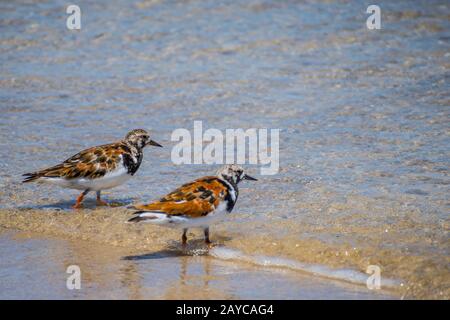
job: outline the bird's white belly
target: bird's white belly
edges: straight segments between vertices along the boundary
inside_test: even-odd
[[[68,179],[60,178],[46,178],[43,182],[54,184],[67,188],[83,190],[89,189],[95,191],[109,189],[117,186],[122,184],[132,177],[127,172],[126,168],[120,168],[116,170],[108,173],[101,177],[93,179],[83,178]]]
[[[179,228],[187,228],[206,227],[215,223],[217,223],[225,219],[227,213],[226,208],[226,203],[222,201],[215,210],[204,217],[192,218],[177,217],[175,216],[173,217],[174,223],[170,223],[166,226],[172,227]]]

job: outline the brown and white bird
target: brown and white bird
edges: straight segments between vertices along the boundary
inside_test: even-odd
[[[143,148],[148,145],[162,147],[161,145],[150,139],[149,133],[142,129],[136,129],[129,132],[123,140],[114,143],[93,147],[80,152],[61,163],[55,166],[46,169],[31,173],[24,174],[25,178],[23,182],[33,182],[48,183],[58,185],[67,188],[83,190],[81,194],[77,199],[73,208],[80,208],[83,198],[91,191],[96,191],[97,195],[97,205],[107,205],[107,203],[101,200],[101,191],[115,187],[125,182],[134,175],[139,168],[143,158]]]
[[[131,206],[140,211],[134,212],[135,216],[128,220],[128,222],[143,222],[161,225],[183,229],[182,240],[184,246],[188,240],[186,235],[188,228],[196,227],[200,227],[204,229],[205,242],[210,245],[209,232],[209,225],[223,218],[225,214],[231,212],[238,198],[238,183],[243,180],[258,180],[245,173],[242,167],[233,164],[225,166],[218,171],[216,176],[207,176],[185,184],[180,187],[159,200],[149,204]]]

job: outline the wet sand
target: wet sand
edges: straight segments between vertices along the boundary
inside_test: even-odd
[[[382,288],[384,292],[378,297],[415,298],[434,298],[447,299],[450,291],[447,286],[448,280],[447,257],[441,257],[441,262],[437,257],[430,255],[407,255],[393,248],[387,248],[386,241],[392,235],[376,229],[364,230],[361,234],[370,245],[361,245],[353,246],[348,239],[342,243],[295,237],[290,236],[293,223],[278,221],[273,221],[270,226],[272,230],[284,230],[277,236],[259,231],[269,226],[262,224],[254,224],[251,232],[242,228],[242,224],[232,218],[212,228],[212,239],[217,245],[209,251],[203,244],[200,232],[194,231],[189,234],[190,242],[187,250],[183,252],[180,243],[180,231],[149,225],[138,225],[124,223],[131,211],[123,208],[105,208],[74,211],[36,210],[0,210],[0,226],[7,229],[32,232],[31,239],[35,239],[37,234],[50,236],[76,243],[83,241],[83,247],[106,245],[105,254],[110,251],[116,262],[120,264],[116,250],[123,256],[135,256],[139,262],[141,255],[151,260],[160,258],[175,257],[179,260],[186,256],[207,256],[206,260],[217,261],[226,261],[237,268],[243,265],[247,268],[262,268],[263,272],[270,273],[273,268],[296,274],[313,282],[317,280],[323,284],[337,282],[344,284],[354,284],[363,293],[361,297],[374,294],[365,287],[366,276],[365,271],[368,265],[373,264],[382,266]],[[296,232],[306,234],[316,228],[310,224],[295,225]],[[361,230],[349,228],[338,231],[344,236],[349,233],[353,235]],[[334,298],[319,289],[313,298]],[[283,293],[291,298],[307,298],[299,290],[298,295]],[[406,246],[415,244],[407,242],[408,236],[402,238]],[[385,244],[385,248],[376,245],[376,241]],[[60,259],[69,253],[62,250]],[[189,298],[181,293],[179,298]],[[336,232],[335,226],[328,233]],[[176,293],[169,297],[176,298]],[[85,257],[94,256],[89,253]]]
[[[80,240],[80,232],[56,231],[60,225],[53,219],[55,223],[43,233],[29,232],[0,228],[0,249],[2,253],[0,264],[0,299],[7,299],[399,299],[398,295],[386,290],[369,290],[364,286],[329,279],[296,270],[292,270],[282,267],[259,266],[249,262],[217,258],[209,254],[199,241],[194,241],[188,250],[183,251],[176,245],[161,245],[148,242],[148,237],[132,235],[133,241],[121,238],[116,242],[117,236],[95,236],[98,232],[85,232],[83,238],[90,240]],[[70,290],[66,288],[67,275],[66,270],[69,265],[78,265],[81,271],[81,290]],[[90,218],[83,218],[85,224],[89,224]],[[167,238],[159,231],[158,237]]]

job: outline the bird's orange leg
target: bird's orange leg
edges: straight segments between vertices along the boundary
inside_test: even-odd
[[[88,194],[89,193],[89,189],[88,189],[84,191],[77,197],[75,205],[71,208],[75,209],[79,209],[82,208],[82,202],[84,198],[84,196]]]
[[[102,200],[101,199],[101,191],[97,191],[97,197],[96,202],[97,206],[108,206],[108,203]]]
[[[188,229],[186,228],[184,229],[183,230],[182,239],[182,243],[183,247],[185,247],[187,243],[187,238],[186,234]]]
[[[212,243],[209,238],[209,228],[210,227],[204,229],[204,236],[205,236],[204,240],[207,245],[211,245]]]

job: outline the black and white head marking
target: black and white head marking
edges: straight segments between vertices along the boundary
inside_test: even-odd
[[[232,165],[227,165],[221,168],[217,173],[217,175],[220,179],[226,186],[228,190],[228,195],[224,198],[227,202],[227,211],[231,212],[237,200],[239,192],[238,187],[238,183],[243,180],[257,180],[245,174],[244,170],[241,166],[234,164],[230,164]]]
[[[162,147],[161,145],[154,141],[150,139],[150,136],[148,132],[142,129],[135,129],[128,133],[123,141],[125,145],[129,152],[123,155],[123,164],[127,169],[129,174],[134,175],[138,169],[142,161],[143,157],[143,148],[149,145],[153,146]]]
[[[138,149],[143,149],[147,144],[149,140],[150,142],[150,137],[148,132],[142,129],[137,129],[130,131],[126,136],[124,140],[127,144],[133,146]]]
[[[236,185],[242,180],[243,180],[245,175],[244,170],[241,166],[234,164],[230,164],[232,165],[226,165],[220,169],[217,173],[217,176],[235,185]]]

